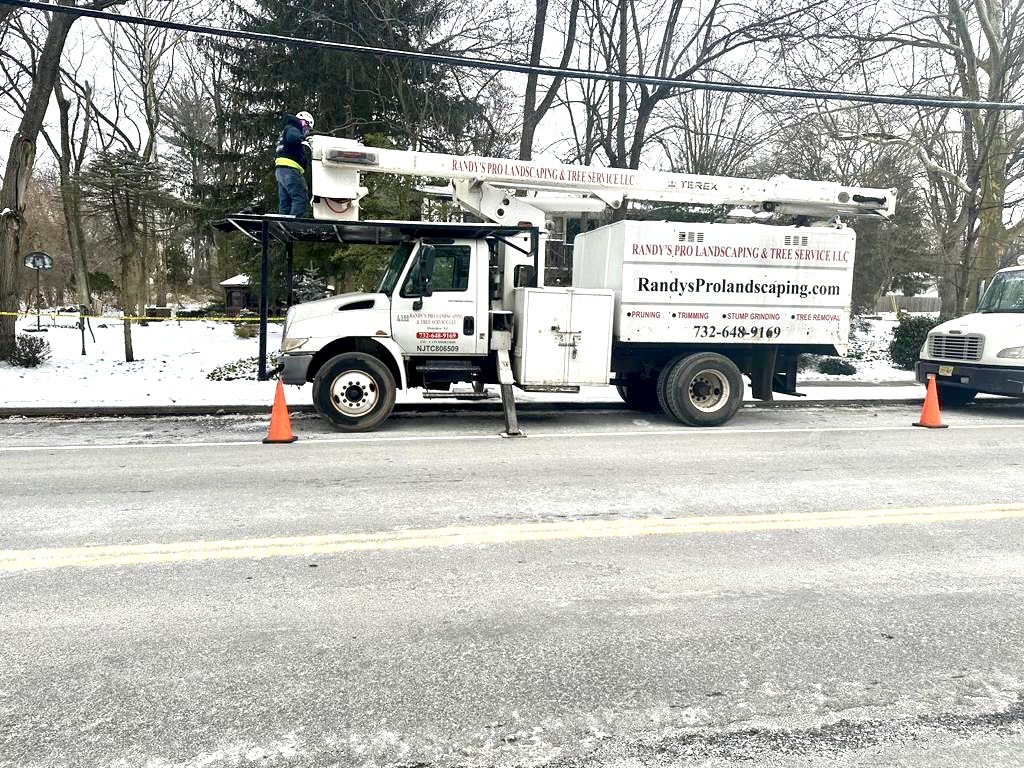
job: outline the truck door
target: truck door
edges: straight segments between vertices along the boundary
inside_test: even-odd
[[[419,243],[411,258],[400,288],[392,298],[392,332],[395,339],[408,354],[416,356],[462,356],[488,354],[487,327],[487,248],[485,242],[468,240],[433,244],[433,266],[430,276],[432,295],[418,296],[420,260],[419,255],[424,245]]]

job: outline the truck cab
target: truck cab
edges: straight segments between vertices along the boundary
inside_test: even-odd
[[[979,393],[1024,397],[1024,263],[997,272],[979,303],[976,312],[942,323],[931,330],[920,352],[920,359],[916,366],[916,379],[925,384],[930,376],[935,377],[939,400],[942,405],[954,407],[967,404]]]
[[[285,383],[299,385],[314,381],[314,403],[320,413],[344,429],[371,429],[391,413],[396,389],[417,386],[447,388],[453,378],[438,371],[443,382],[432,381],[430,368],[439,369],[446,365],[423,365],[430,360],[445,362],[471,380],[482,376],[489,350],[489,284],[490,264],[488,240],[468,237],[420,238],[408,239],[395,247],[383,276],[372,292],[347,294],[296,305],[287,311],[281,349],[281,378]]]

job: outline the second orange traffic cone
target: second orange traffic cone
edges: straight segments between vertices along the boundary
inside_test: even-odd
[[[914,426],[918,426],[930,428],[946,428],[948,425],[943,424],[941,420],[936,384],[934,375],[929,375],[926,397],[923,406],[920,421],[913,424]]]
[[[274,402],[272,409],[270,426],[267,437],[262,442],[266,444],[273,443],[291,443],[296,441],[297,437],[293,435],[290,423],[290,418],[285,401],[283,385],[282,381],[278,378]]]

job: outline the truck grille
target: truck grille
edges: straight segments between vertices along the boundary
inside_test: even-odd
[[[938,333],[928,335],[928,352],[930,357],[950,360],[977,361],[981,359],[984,345],[984,337],[980,335],[955,335]]]

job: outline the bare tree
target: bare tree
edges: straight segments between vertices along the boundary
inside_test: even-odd
[[[577,66],[586,70],[608,70],[624,75],[649,75],[668,80],[721,77],[744,60],[757,59],[760,66],[768,69],[785,45],[820,34],[840,14],[849,13],[860,1],[838,6],[825,0],[753,0],[749,2],[725,2],[721,0],[586,0],[581,7],[580,35],[584,38],[579,47]],[[665,129],[659,110],[678,89],[671,84],[587,82],[573,85],[567,100],[574,112],[573,121],[577,151],[585,161],[600,153],[613,166],[637,168],[650,144]]]
[[[11,144],[0,193],[0,313],[11,313],[18,309],[17,297],[20,278],[19,260],[21,248],[20,240],[26,200],[25,195],[36,157],[36,143],[43,124],[55,83],[59,77],[61,58],[65,43],[77,16],[63,12],[49,14],[46,36],[41,48],[30,91],[26,99],[23,114]],[[14,346],[15,317],[5,314],[0,314],[0,359],[8,356]],[[96,9],[108,8],[118,4],[122,0],[93,0],[79,6]]]
[[[976,297],[978,284],[1000,267],[1009,245],[1024,233],[1020,194],[1014,192],[1024,180],[1024,119],[1019,112],[962,109],[924,111],[884,138],[914,147],[926,172],[935,216],[945,223],[943,240],[947,261],[943,297],[944,310],[959,313]],[[976,101],[1009,102],[1024,98],[1024,6],[999,0],[921,0],[900,6],[895,24],[888,14],[876,19],[872,28],[858,34],[865,56],[877,58],[898,50],[910,53],[912,79],[897,74],[909,88],[945,93]]]
[[[525,160],[531,160],[536,132],[543,118],[552,107],[564,81],[563,77],[553,77],[543,95],[539,95],[540,79],[538,73],[531,71],[527,77],[524,97],[523,120],[518,158]],[[529,64],[534,67],[540,65],[549,27],[548,16],[549,0],[536,0],[532,37],[529,55]],[[581,0],[567,0],[563,11],[567,20],[559,45],[561,53],[557,66],[565,69],[571,60],[577,35],[577,29]]]
[[[776,120],[771,119],[778,107],[761,99],[739,94],[704,91],[687,91],[667,100],[661,117],[663,125],[653,138],[660,147],[671,168],[682,172],[717,175],[744,175],[761,150],[777,132]],[[736,74],[746,82],[752,82],[752,66]]]
[[[147,25],[112,25],[101,32],[108,44],[114,65],[115,81],[119,94],[131,109],[141,115],[144,121],[144,143],[140,149],[140,155],[146,163],[159,164],[160,134],[164,115],[163,104],[171,83],[176,49],[181,44],[184,33]],[[152,275],[157,306],[166,304],[166,273],[162,246],[153,235],[165,222],[159,221],[159,212],[151,209],[140,212],[143,225],[140,234],[140,262],[138,291],[142,307],[148,302],[149,284]],[[197,6],[197,2],[172,4],[155,0],[131,0],[130,5],[133,12],[149,18],[165,19],[173,17],[177,21],[188,21]]]
[[[88,273],[78,185],[76,175],[84,162],[88,141],[91,119],[89,112],[92,106],[91,87],[87,84],[79,85],[76,71],[65,69],[54,84],[54,97],[58,108],[59,122],[59,135],[54,136],[53,131],[44,125],[40,132],[57,162],[60,195],[63,209],[67,243],[73,265],[79,305],[91,304],[88,282]],[[8,82],[14,82],[18,72],[32,77],[39,54],[39,35],[31,27],[20,23],[24,19],[17,19],[10,25],[23,49],[13,53],[6,51],[0,55],[0,68],[4,73]],[[13,88],[8,95],[20,113],[26,108],[26,96],[21,89]],[[82,98],[78,98],[78,94],[66,95],[65,79],[71,87],[82,91]]]

